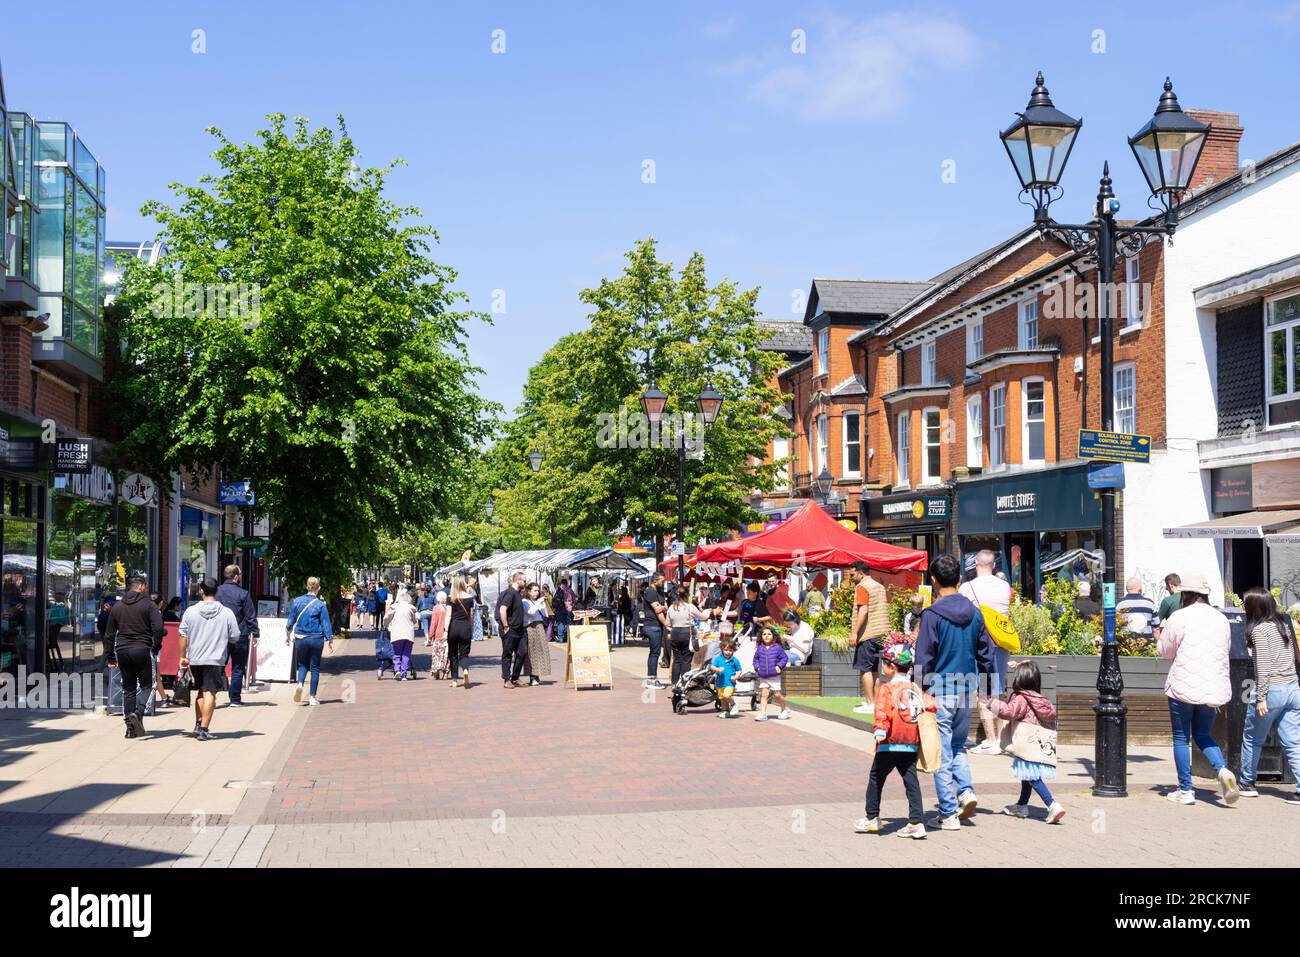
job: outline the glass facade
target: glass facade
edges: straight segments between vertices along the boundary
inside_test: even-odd
[[[42,121],[35,122],[37,201],[39,212],[35,226],[35,281],[40,290],[40,311],[49,313],[48,327],[39,337],[63,339],[91,358],[101,359],[100,327],[103,297],[101,282],[104,264],[105,175],[93,155],[67,123]]]

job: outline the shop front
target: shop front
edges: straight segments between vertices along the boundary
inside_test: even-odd
[[[180,595],[185,606],[198,598],[198,584],[203,578],[217,576],[219,552],[222,542],[222,515],[219,508],[200,506],[192,502],[184,502],[180,508],[177,559],[179,566]]]
[[[944,488],[933,492],[897,494],[862,498],[860,508],[862,532],[873,539],[904,547],[922,550],[932,557],[950,551],[952,510],[950,493]]]
[[[1088,580],[1099,584],[1102,576],[1101,513],[1097,492],[1088,485],[1088,464],[1011,473],[994,477],[958,481],[956,492],[957,532],[966,573],[972,573],[976,553],[988,548],[999,557],[998,571],[1024,596],[1039,596],[1045,579],[1053,575],[1070,581]]]
[[[121,595],[130,576],[150,573],[157,534],[157,507],[133,504],[122,499],[113,472],[94,464],[86,474],[54,475],[50,497],[50,525],[47,570],[47,620],[50,666],[63,671],[96,672],[103,668],[105,647],[97,622],[106,602]]]
[[[1209,469],[1210,504],[1214,517],[1206,521],[1162,529],[1165,539],[1211,540],[1217,544],[1224,591],[1239,596],[1252,587],[1279,588],[1283,607],[1300,602],[1300,457],[1240,464]]]

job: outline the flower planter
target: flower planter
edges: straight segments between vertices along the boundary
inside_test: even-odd
[[[852,651],[840,652],[832,651],[829,642],[823,639],[815,639],[813,663],[820,670],[820,692],[822,696],[841,696],[845,697],[861,695],[861,682],[859,674],[853,664],[853,655]]]

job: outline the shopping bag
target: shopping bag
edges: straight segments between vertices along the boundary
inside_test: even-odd
[[[939,769],[941,761],[941,738],[936,716],[934,712],[924,711],[918,716],[917,723],[919,739],[917,770],[924,773],[935,773]]]
[[[175,706],[188,707],[191,703],[191,691],[193,684],[193,677],[190,669],[186,668],[182,674],[178,676],[173,691],[172,699]]]
[[[1055,767],[1057,763],[1057,731],[1021,721],[1012,721],[1003,730],[1000,741],[1000,745],[1004,751],[1021,760]]]
[[[107,712],[117,714],[123,713],[123,693],[121,673],[119,668],[110,668],[109,672]],[[151,685],[145,698],[145,716],[151,717],[155,715],[157,702],[156,687]],[[143,690],[137,690],[137,699],[144,694]]]

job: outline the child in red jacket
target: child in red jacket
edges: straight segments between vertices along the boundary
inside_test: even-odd
[[[923,692],[910,678],[913,659],[912,647],[904,642],[888,645],[881,653],[885,679],[877,686],[874,729],[876,747],[866,794],[866,817],[855,823],[855,830],[863,834],[880,832],[880,796],[885,780],[896,769],[903,779],[909,806],[909,824],[898,832],[899,837],[922,839],[926,836],[921,792],[916,768],[920,739],[917,722],[922,712],[936,712],[936,701]]]

